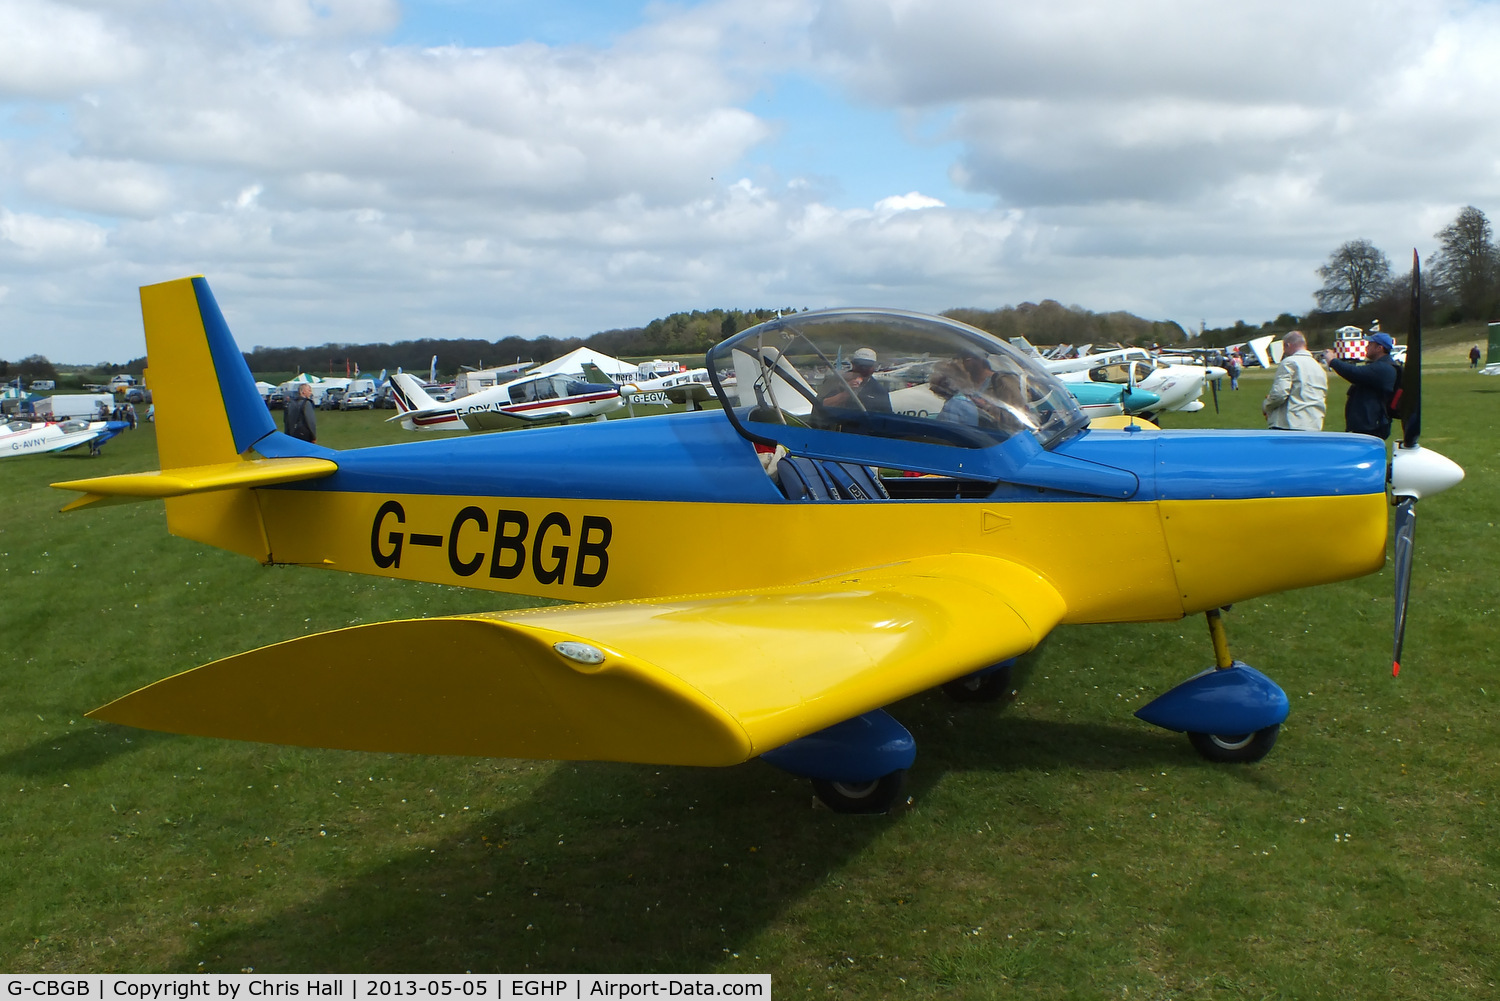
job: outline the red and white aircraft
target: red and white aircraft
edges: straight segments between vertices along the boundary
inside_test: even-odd
[[[403,373],[391,376],[391,390],[399,412],[392,420],[399,420],[406,430],[450,430],[491,431],[566,422],[587,417],[604,420],[606,414],[623,406],[618,388],[612,385],[591,384],[573,376],[550,374],[526,375],[486,390],[445,403],[434,400],[413,376]]]

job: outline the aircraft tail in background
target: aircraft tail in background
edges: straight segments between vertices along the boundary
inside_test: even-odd
[[[434,400],[415,377],[399,371],[390,378],[392,396],[396,404],[398,415],[390,420],[400,420],[402,427],[407,430],[468,430],[451,405]]]
[[[334,451],[280,434],[261,397],[252,375],[203,276],[143,287],[140,292],[147,347],[149,383],[152,387],[160,471],[93,478],[53,485],[86,493],[66,506],[64,511],[94,504],[165,498],[171,533],[269,561],[269,544],[250,488],[330,475],[337,470]]]
[[[591,361],[587,361],[582,364],[582,371],[585,377],[585,381],[590,384],[607,385],[618,385],[616,381]]]

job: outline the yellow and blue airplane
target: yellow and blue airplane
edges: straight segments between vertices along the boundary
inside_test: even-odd
[[[1358,435],[1092,428],[1064,386],[1000,339],[952,320],[892,310],[830,310],[781,316],[722,342],[706,359],[722,409],[337,451],[278,433],[204,278],[195,276],[141,289],[161,470],[55,484],[84,494],[63,510],[132,499],[164,498],[170,532],[262,561],[571,600],[574,604],[525,611],[381,622],[295,639],[183,671],[97,709],[91,717],[171,732],[309,746],[395,752],[727,766],[758,756],[813,781],[817,796],[840,812],[881,812],[897,799],[916,751],[910,734],[881,707],[936,685],[961,698],[991,698],[1009,689],[1008,665],[1062,623],[1123,623],[1209,614],[1217,664],[1157,699],[1137,715],[1188,735],[1203,754],[1218,761],[1256,760],[1269,750],[1288,711],[1287,696],[1263,674],[1230,658],[1218,609],[1258,595],[1370,574],[1385,564],[1389,469],[1383,441]],[[962,361],[976,377],[936,415],[905,415],[836,361],[865,353]],[[704,591],[701,562],[659,560],[661,526],[725,556],[716,589]],[[1431,452],[1406,493],[1435,493],[1463,472]],[[1221,545],[1224,526],[1279,541],[1277,559]]]

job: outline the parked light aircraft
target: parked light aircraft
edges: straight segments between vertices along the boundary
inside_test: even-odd
[[[1120,348],[1063,360],[1042,362],[1050,371],[1065,382],[1094,382],[1135,387],[1157,394],[1159,400],[1157,412],[1173,411],[1192,412],[1202,409],[1204,405],[1200,398],[1206,381],[1224,377],[1226,371],[1210,366],[1175,364],[1166,360],[1154,359],[1144,348]]]
[[[81,419],[58,422],[36,422],[12,420],[0,426],[0,457],[5,457],[61,451],[87,445],[91,455],[98,455],[103,444],[128,428],[129,423],[116,421],[90,421]]]
[[[588,417],[604,420],[608,412],[619,409],[622,404],[617,388],[594,385],[566,375],[524,375],[513,380],[446,403],[433,400],[412,375],[398,373],[391,377],[392,391],[399,413],[389,420],[399,420],[406,430],[501,430],[557,423]]]
[[[583,365],[583,373],[591,384],[615,386],[626,406],[630,407],[633,417],[635,404],[649,405],[688,404],[691,409],[699,409],[701,403],[716,396],[706,368],[682,369],[646,378],[638,378],[617,382],[591,362]]]
[[[943,359],[924,358],[899,362],[888,369],[877,370],[873,376],[890,392],[893,410],[908,416],[926,417],[940,415],[946,401],[933,389],[932,380],[935,372],[940,372]],[[1094,383],[1084,381],[1064,384],[1086,416],[1092,419],[1116,416],[1122,414],[1141,414],[1157,408],[1159,396],[1131,386]],[[1022,354],[1034,360],[1043,357],[1025,338],[1013,338],[1011,342]],[[997,359],[994,364],[1004,369],[1008,363]]]
[[[1137,387],[1083,381],[1063,383],[1064,388],[1072,395],[1085,415],[1091,420],[1125,414],[1141,414],[1159,410],[1160,397]],[[891,391],[892,406],[896,411],[908,416],[926,417],[940,415],[945,401],[924,381]],[[875,375],[886,385],[891,385],[882,372]]]
[[[1355,434],[1093,429],[1056,378],[991,335],[953,320],[891,310],[827,310],[782,316],[728,338],[707,357],[724,409],[337,451],[277,432],[204,279],[192,277],[141,290],[152,383],[157,389],[160,471],[55,484],[82,493],[65,511],[105,501],[165,497],[169,531],[263,561],[567,599],[581,603],[522,611],[375,623],[290,640],[176,674],[92,712],[92,717],[157,730],[298,745],[383,751],[722,766],[757,757],[812,780],[818,796],[841,812],[877,812],[895,801],[916,750],[910,734],[881,707],[936,685],[964,698],[994,696],[1008,660],[1030,650],[1058,624],[1144,622],[1207,613],[1217,665],[1160,696],[1136,715],[1189,736],[1203,755],[1221,761],[1257,760],[1269,750],[1288,711],[1288,698],[1266,675],[1230,658],[1219,609],[1254,596],[1373,573],[1385,564],[1388,463],[1383,441]],[[996,354],[1025,381],[1023,394],[992,400],[970,420],[899,415],[852,391],[841,408],[820,402],[848,381],[833,363],[864,346],[888,356]],[[1415,501],[1461,479],[1457,465],[1417,445],[1420,391],[1388,478],[1400,502],[1396,548],[1399,656]],[[706,593],[701,561],[660,560],[661,527],[725,548],[716,593]],[[1221,545],[1223,524],[1279,540],[1277,556]],[[836,384],[815,387],[806,374],[821,371]],[[220,392],[205,400],[203,378]]]

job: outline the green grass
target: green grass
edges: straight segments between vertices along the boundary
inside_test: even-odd
[[[1028,663],[1020,701],[1000,711],[921,694],[893,708],[919,740],[909,808],[887,818],[846,818],[813,808],[806,784],[758,762],[721,770],[435,758],[304,750],[171,736],[93,724],[82,712],[168,673],[265,643],[357,622],[500,607],[492,593],[269,567],[166,535],[160,504],[125,505],[61,516],[48,481],[155,467],[150,426],[107,445],[103,457],[45,456],[0,462],[6,502],[0,521],[0,666],[0,968],[10,971],[605,971],[771,972],[778,997],[1047,998],[1474,998],[1496,994],[1500,916],[1494,632],[1500,442],[1500,382],[1433,365],[1427,383],[1426,441],[1466,466],[1468,481],[1420,507],[1414,592],[1402,678],[1389,678],[1390,574],[1246,602],[1227,616],[1234,654],[1277,678],[1292,698],[1292,715],[1273,754],[1249,768],[1207,765],[1178,737],[1134,721],[1132,709],[1212,661],[1202,619],[1147,626],[1061,628]],[[1171,426],[1255,426],[1268,375],[1254,372],[1221,397],[1225,412],[1173,417]],[[320,414],[321,440],[335,446],[405,439],[380,413]],[[1226,524],[1223,544],[1277,554],[1275,540],[1240,537]]]

